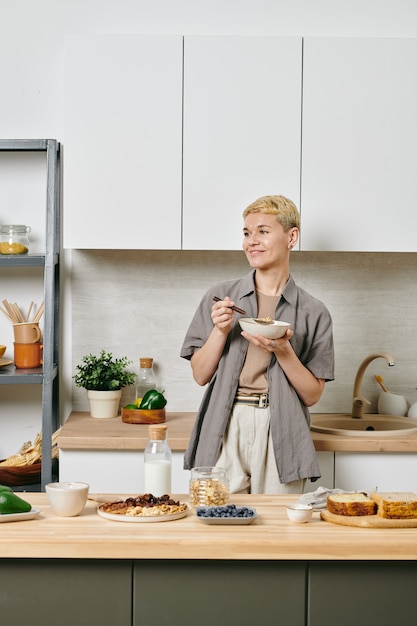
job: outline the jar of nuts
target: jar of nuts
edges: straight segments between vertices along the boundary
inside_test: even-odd
[[[189,486],[190,503],[194,506],[217,506],[227,504],[229,497],[229,487],[227,477],[226,470],[216,467],[196,467],[191,470],[191,476]]]
[[[29,252],[29,241],[28,234],[31,230],[30,226],[20,225],[4,225],[0,227],[0,254],[10,255],[13,254],[24,254]]]

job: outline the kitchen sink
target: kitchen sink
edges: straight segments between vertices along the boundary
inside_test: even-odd
[[[311,414],[311,430],[317,432],[346,436],[363,437],[384,437],[403,436],[409,433],[417,432],[417,421],[407,417],[375,414],[366,414],[360,418],[354,418],[349,414],[330,414],[326,415],[320,414]]]

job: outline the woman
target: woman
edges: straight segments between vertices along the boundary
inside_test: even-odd
[[[308,408],[319,401],[326,381],[334,380],[334,357],[331,316],[324,305],[296,285],[289,272],[289,254],[298,241],[300,222],[299,212],[293,202],[282,196],[265,196],[255,201],[244,210],[243,249],[253,271],[243,278],[217,284],[205,294],[188,329],[181,352],[183,358],[190,359],[194,379],[201,385],[209,383],[201,404],[185,456],[184,468],[215,465],[226,468],[232,493],[302,493],[306,478],[317,479],[320,473],[310,433]],[[242,315],[233,310],[234,305],[244,310],[246,317],[269,317],[290,323],[291,327],[281,339],[271,340],[259,335],[255,337],[241,331],[238,320]],[[221,299],[213,304],[213,296]]]

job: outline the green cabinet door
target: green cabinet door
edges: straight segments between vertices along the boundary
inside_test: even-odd
[[[417,563],[406,561],[364,561],[354,562],[344,561],[342,562],[311,562],[309,570],[309,586],[310,626],[347,626],[367,624],[367,625],[390,626],[401,623],[416,624],[416,597]],[[370,531],[370,541],[372,541],[372,531]]]
[[[192,561],[157,561],[134,562],[134,626],[226,626],[304,626],[306,622],[306,610],[305,591],[307,566],[306,562],[268,561]]]
[[[131,591],[132,565],[131,561],[87,560],[58,560],[46,559],[32,560],[0,559],[0,623],[4,626],[21,626],[28,624],[35,626],[59,624],[61,626],[132,626]]]

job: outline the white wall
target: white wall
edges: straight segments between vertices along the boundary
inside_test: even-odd
[[[127,354],[137,365],[139,357],[154,356],[159,378],[166,391],[169,410],[196,411],[203,391],[193,382],[188,362],[178,357],[186,330],[196,307],[205,290],[215,282],[244,275],[249,269],[243,252],[73,251],[74,262],[72,282],[73,308],[73,358],[74,366],[86,352],[103,347],[119,355]],[[373,374],[381,374],[391,391],[401,392],[411,401],[417,400],[417,292],[415,285],[417,254],[351,253],[322,253],[292,252],[291,272],[298,283],[327,304],[333,318],[336,360],[336,381],[328,384],[322,399],[313,411],[320,412],[345,412],[351,410],[354,377],[361,361],[369,354],[383,350],[391,352],[396,362],[395,368],[388,368],[384,359],[378,359],[371,364],[366,373],[363,390],[372,403],[370,410],[375,412],[379,389]],[[74,409],[88,410],[83,390],[74,390]],[[128,402],[130,390],[125,390],[125,398]]]
[[[1,99],[0,136],[4,138],[55,138],[63,142],[65,167],[65,138],[63,134],[63,59],[65,34],[77,33],[239,34],[329,36],[372,36],[417,37],[417,4],[411,0],[291,0],[214,0],[202,2],[198,0],[119,0],[115,2],[99,0],[20,0],[2,4],[0,32]],[[68,251],[63,256],[63,418],[70,411],[73,367],[82,353],[108,347],[137,360],[141,356],[154,355],[167,390],[171,409],[196,410],[202,391],[192,382],[188,365],[178,357],[183,334],[199,298],[208,284],[223,277],[240,275],[248,268],[239,253],[106,252],[84,253]],[[324,300],[334,315],[338,381],[329,386],[321,405],[328,410],[347,410],[354,371],[362,357],[376,349],[391,349],[399,365],[388,372],[378,363],[378,370],[392,387],[402,391],[414,399],[417,376],[414,352],[416,341],[416,308],[414,281],[415,255],[364,255],[295,253],[293,260],[294,274],[301,284]],[[42,211],[36,174],[39,164],[27,163],[22,185],[8,185],[3,155],[0,162],[4,178],[0,175],[0,223],[28,223],[34,228],[33,243],[42,247]],[[0,386],[0,458],[11,453],[36,434],[40,420],[38,389],[22,391],[23,407],[17,408],[13,386]],[[0,270],[0,299],[22,301],[21,291],[6,271]],[[29,275],[23,278],[24,303],[38,297],[40,287],[39,276]],[[0,315],[0,341],[10,347],[12,340],[9,323]],[[157,323],[173,313],[167,332],[161,333]],[[385,334],[384,329],[400,319],[400,328]],[[76,407],[82,408],[84,400],[77,390],[74,398]],[[375,397],[376,389],[372,386],[368,391]]]

